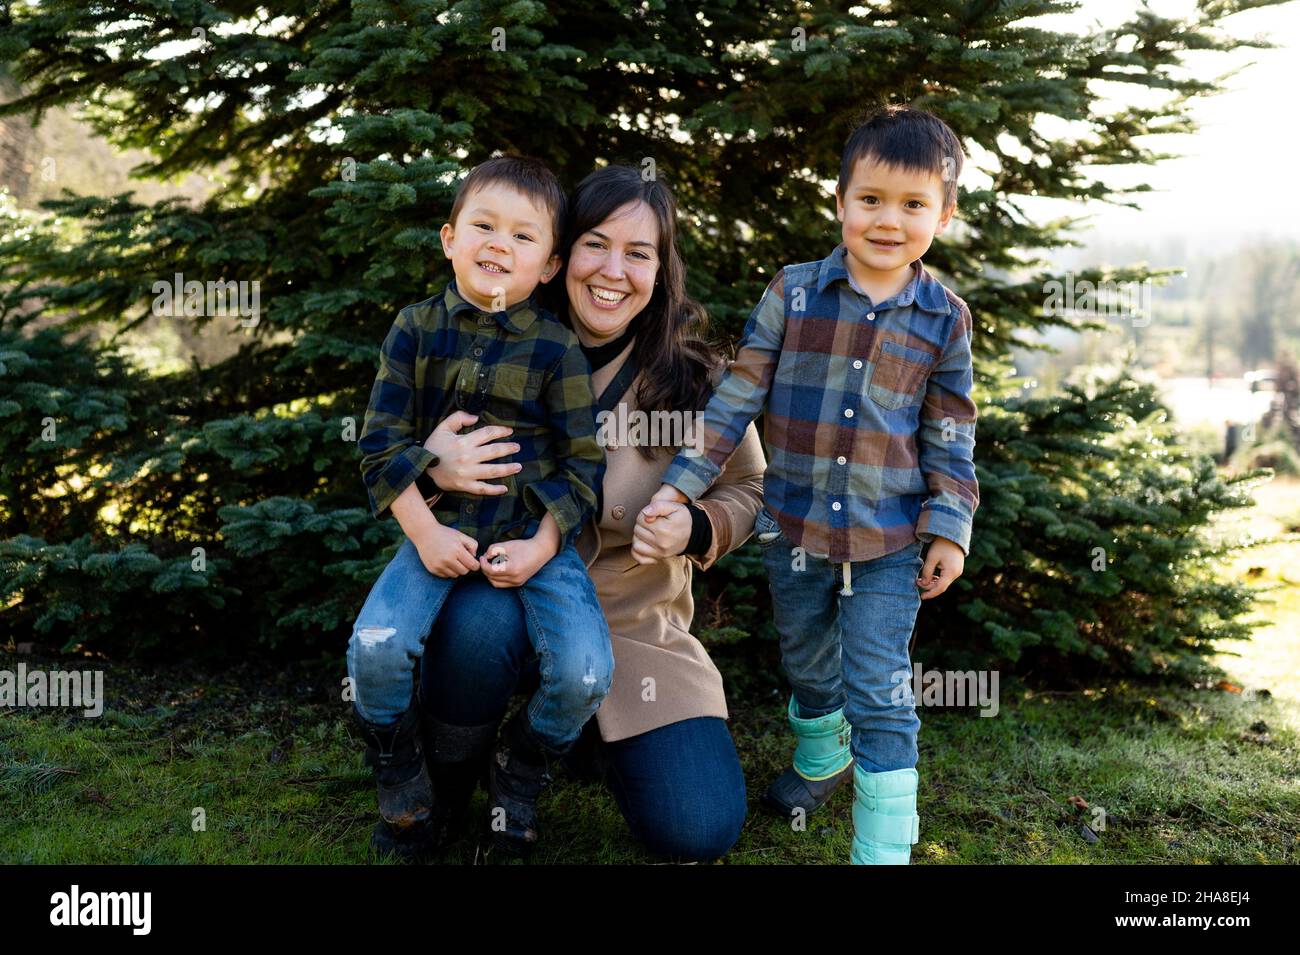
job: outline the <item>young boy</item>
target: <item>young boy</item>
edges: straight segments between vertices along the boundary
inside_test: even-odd
[[[613,664],[608,629],[590,579],[572,541],[595,506],[604,471],[588,364],[572,331],[535,305],[534,291],[557,273],[566,199],[556,177],[537,160],[500,156],[475,167],[462,182],[440,237],[456,277],[440,295],[402,309],[385,341],[360,440],[362,471],[374,515],[391,510],[408,538],[374,585],[355,624],[347,654],[355,711],[377,778],[381,819],[371,840],[374,850],[416,857],[432,845],[469,801],[479,763],[495,737],[495,725],[456,728],[426,716],[424,742],[412,686],[414,668],[436,618],[464,574],[482,572],[495,587],[516,587],[541,664],[542,685],[506,728],[490,766],[493,842],[508,853],[525,853],[537,839],[535,804],[552,764],[571,747],[609,689]],[[438,491],[439,458],[423,444],[440,421],[458,410],[512,430],[521,470],[505,479],[506,492],[491,497]]]
[[[972,401],[971,316],[966,304],[932,277],[918,261],[954,215],[963,150],[951,128],[932,115],[902,107],[880,109],[849,135],[835,192],[843,242],[825,260],[786,267],[777,273],[746,325],[735,362],[704,411],[704,456],[676,456],[655,498],[693,501],[710,486],[753,418],[765,409],[765,436],[771,457],[755,529],[768,574],[784,669],[793,689],[788,711],[797,742],[793,767],[771,784],[763,803],[788,817],[814,811],[852,775],[855,791],[852,863],[907,863],[918,836],[916,718],[908,647],[920,601],[939,595],[961,574],[979,496],[973,462],[976,408]],[[922,572],[921,542],[930,542]]]

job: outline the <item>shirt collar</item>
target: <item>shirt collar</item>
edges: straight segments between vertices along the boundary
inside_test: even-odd
[[[944,287],[924,268],[919,259],[910,264],[914,275],[906,287],[893,299],[893,307],[908,307],[914,304],[923,311],[944,315],[950,310]],[[840,243],[833,252],[822,261],[818,276],[817,290],[821,294],[833,281],[842,280],[852,288],[845,260],[847,252],[845,244]]]
[[[453,317],[464,310],[476,314],[490,315],[504,328],[516,334],[524,333],[536,319],[538,314],[534,294],[504,310],[493,312],[482,309],[462,297],[456,287],[456,282],[454,277],[446,288],[444,295],[444,304],[449,315]]]

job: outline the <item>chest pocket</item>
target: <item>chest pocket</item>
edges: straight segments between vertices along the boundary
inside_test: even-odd
[[[908,405],[919,403],[921,389],[927,379],[935,357],[928,352],[907,347],[888,339],[880,339],[873,360],[874,366],[868,389],[869,398],[886,410],[896,410]]]
[[[518,421],[542,416],[541,399],[545,376],[544,371],[511,364],[497,364],[488,369],[486,401],[485,409],[500,418]]]

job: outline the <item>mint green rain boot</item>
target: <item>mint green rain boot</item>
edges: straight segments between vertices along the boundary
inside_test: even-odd
[[[824,716],[807,719],[798,718],[797,701],[791,696],[788,709],[788,719],[797,741],[792,767],[788,769],[771,784],[762,798],[762,805],[771,812],[788,819],[801,810],[805,816],[824,805],[835,791],[851,779],[853,764],[850,748],[850,728],[844,717],[842,708]]]
[[[851,864],[910,864],[910,846],[919,840],[919,818],[916,813],[916,798],[919,778],[916,770],[911,768],[879,773],[869,773],[854,765],[855,800],[853,807],[854,834],[851,849]]]

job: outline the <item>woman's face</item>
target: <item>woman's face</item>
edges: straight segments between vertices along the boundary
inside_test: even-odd
[[[653,211],[646,203],[638,201],[622,206],[598,225],[578,237],[569,251],[566,285],[570,316],[577,336],[585,346],[599,345],[617,338],[650,301],[660,266],[658,251],[659,229]]]

